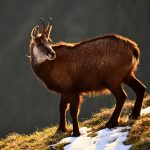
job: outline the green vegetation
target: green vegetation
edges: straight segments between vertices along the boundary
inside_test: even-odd
[[[71,135],[71,128],[69,124],[68,123],[67,129],[68,127],[68,132],[66,133],[56,133],[57,127],[58,126],[54,126],[49,128],[44,129],[41,131],[37,131],[34,133],[30,135],[22,135],[15,133],[8,135],[5,139],[1,139],[0,142],[0,149],[5,150],[53,150],[54,148],[48,146],[51,144],[57,143],[59,141],[63,138]],[[127,117],[130,113],[133,106],[133,101],[131,101],[127,100],[122,111],[121,117],[120,122],[119,120],[121,126],[127,125],[131,125],[131,130],[129,131],[128,140],[124,143],[127,144],[132,144],[132,148],[130,149],[137,150],[146,150],[150,149],[150,114],[146,114],[142,116],[137,120],[135,121],[136,120],[127,121]],[[107,122],[110,117],[114,108],[114,107],[110,109],[105,108],[100,110],[100,112],[93,114],[92,118],[83,122],[80,122],[80,127],[83,126],[90,127],[92,132],[89,136],[95,136],[97,131],[102,128],[103,128],[105,123]],[[150,96],[148,95],[147,95],[144,100],[143,104],[143,108],[150,106]],[[59,144],[55,149],[61,150],[63,148],[64,144]]]

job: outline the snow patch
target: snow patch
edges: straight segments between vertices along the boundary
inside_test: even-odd
[[[150,113],[150,107],[148,107],[146,108],[141,110],[141,115],[147,114]]]
[[[132,145],[124,145],[123,142],[127,139],[128,131],[126,131],[130,129],[130,127],[126,126],[128,127],[119,127],[112,129],[110,129],[106,128],[101,130],[97,132],[97,136],[93,137],[88,137],[88,131],[90,131],[90,129],[86,127],[84,127],[80,128],[81,137],[68,137],[63,139],[58,143],[54,145],[50,145],[54,147],[58,144],[66,143],[70,143],[64,147],[64,150],[111,150],[129,150],[131,146]]]
[[[63,139],[58,143],[50,146],[53,147],[59,145],[57,144],[68,143],[68,145],[64,146],[64,150],[129,150],[131,147],[131,145],[124,145],[123,142],[127,140],[127,137],[130,127],[128,126],[125,127],[118,127],[111,129],[106,128],[98,131],[97,134],[97,136],[93,137],[88,137],[88,133],[89,134],[91,129],[86,127],[84,127],[80,128],[81,137],[68,137]],[[146,108],[141,110],[141,115],[143,115],[149,113],[150,113],[150,107],[148,107]]]

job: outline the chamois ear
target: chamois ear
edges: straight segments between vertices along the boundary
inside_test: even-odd
[[[31,38],[33,39],[37,38],[37,37],[39,33],[39,26],[35,26],[32,31],[31,34]]]
[[[49,22],[45,31],[45,36],[48,38],[50,34],[52,28],[51,19],[49,19]]]

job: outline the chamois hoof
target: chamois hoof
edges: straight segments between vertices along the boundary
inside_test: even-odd
[[[119,125],[119,123],[117,122],[108,122],[105,124],[105,128],[113,128]]]
[[[81,135],[80,132],[75,132],[77,133],[73,133],[72,136],[73,137],[79,137]]]

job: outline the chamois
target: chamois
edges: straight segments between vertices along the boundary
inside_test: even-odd
[[[50,37],[50,33],[52,28],[51,22],[50,21],[46,27],[43,19],[42,22],[42,26],[35,26],[31,33],[30,48],[29,52],[30,56],[30,63],[35,74],[38,78],[42,81],[49,91],[54,91],[61,95],[60,106],[59,105],[60,117],[60,121],[58,131],[65,132],[66,130],[66,112],[69,104],[70,108],[70,113],[72,118],[73,124],[73,136],[78,136],[80,135],[78,123],[78,119],[79,109],[81,102],[81,96],[85,94],[98,94],[105,94],[107,90],[114,95],[116,99],[116,107],[110,119],[106,124],[105,127],[111,128],[118,125],[118,119],[126,98],[127,96],[125,92],[122,87],[122,84],[126,84],[134,90],[136,94],[136,101],[133,109],[131,115],[132,118],[137,119],[140,115],[141,108],[144,95],[146,87],[139,81],[135,75],[135,72],[139,63],[140,56],[140,52],[138,47],[136,43],[131,40],[119,35],[113,34],[107,35],[100,37],[81,42],[75,43],[64,43],[66,42],[53,43]]]

